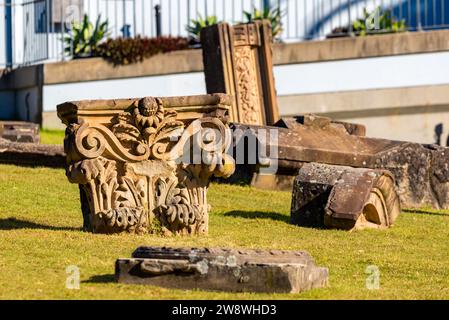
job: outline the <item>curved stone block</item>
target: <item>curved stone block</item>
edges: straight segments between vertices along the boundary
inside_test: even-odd
[[[388,171],[327,165],[314,163],[307,163],[302,167],[294,183],[291,212],[291,223],[303,226],[334,228],[348,230],[368,228],[385,228],[392,225],[401,211],[399,198],[395,188],[394,178]]]

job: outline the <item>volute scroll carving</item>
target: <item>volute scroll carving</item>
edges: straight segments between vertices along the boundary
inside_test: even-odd
[[[210,210],[206,195],[210,176],[230,177],[235,168],[234,159],[226,154],[231,142],[231,135],[225,119],[214,115],[210,107],[211,96],[204,96],[208,111],[201,118],[191,119],[180,117],[175,108],[171,107],[164,98],[147,97],[139,100],[130,101],[126,104],[120,100],[123,105],[123,112],[116,112],[116,102],[105,101],[104,105],[114,105],[114,116],[106,123],[103,114],[111,114],[111,107],[102,109],[97,107],[98,101],[94,101],[91,106],[80,103],[68,103],[58,106],[58,114],[67,125],[66,135],[64,144],[67,155],[67,176],[70,182],[80,184],[85,230],[97,233],[117,233],[122,232],[141,233],[152,232],[156,226],[165,234],[202,234],[208,232],[208,214]],[[216,107],[222,109],[226,107],[220,99]],[[205,106],[199,105],[181,109],[200,109]],[[195,96],[196,101],[202,101]]]

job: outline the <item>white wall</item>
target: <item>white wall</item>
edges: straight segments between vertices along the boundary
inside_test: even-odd
[[[396,88],[412,86],[448,84],[449,80],[449,52],[442,52],[438,53],[431,53],[370,58],[299,64],[275,66],[274,73],[278,95],[288,95],[312,93],[345,91],[386,88]]]
[[[276,66],[273,68],[278,96],[312,93],[345,91],[386,88],[395,88],[428,85],[449,84],[449,52],[419,54],[374,58]],[[55,111],[57,104],[72,100],[126,98],[148,96],[168,96],[206,94],[203,72],[180,74],[136,78],[49,85],[45,85],[43,89],[43,111]],[[289,113],[301,113],[299,105],[297,110],[289,109]]]
[[[206,91],[204,79],[204,75],[201,71],[196,73],[178,74],[136,78],[85,82],[51,85],[45,85],[43,88],[43,112],[56,111],[56,106],[62,102],[89,99],[103,99],[128,98],[150,96],[175,96],[204,94]]]
[[[410,141],[427,144],[431,144],[436,142],[435,129],[440,124],[442,129],[441,136],[441,145],[446,146],[449,141],[449,112],[433,112],[430,108],[428,113],[402,114],[385,116],[352,118],[348,120],[354,123],[362,124],[366,126],[366,136],[371,137],[382,138],[403,141]]]

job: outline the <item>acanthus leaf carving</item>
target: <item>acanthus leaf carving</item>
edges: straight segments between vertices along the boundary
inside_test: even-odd
[[[86,196],[81,197],[84,208],[89,208],[87,226],[90,231],[102,233],[132,232],[139,233],[149,232],[153,217],[159,220],[166,234],[195,234],[207,232],[208,216],[209,207],[207,203],[206,195],[209,177],[214,174],[220,176],[229,176],[234,171],[234,161],[225,153],[231,141],[230,133],[221,119],[208,117],[193,120],[186,129],[183,122],[177,120],[177,115],[175,111],[165,109],[161,100],[157,98],[144,98],[134,102],[125,110],[117,115],[108,123],[82,121],[78,123],[69,125],[66,134],[66,151],[68,155],[67,175],[71,183],[79,183]],[[197,164],[183,163],[181,157],[187,148],[195,148],[189,144],[192,140],[196,142],[197,147],[207,153],[212,162]]]
[[[156,183],[156,192],[158,196],[158,206],[155,210],[156,215],[161,223],[161,225],[165,234],[187,234],[204,233],[204,228],[200,228],[203,222],[203,210],[199,204],[192,204],[192,200],[188,189],[183,184],[178,182],[178,177],[174,176],[169,178],[160,178]]]
[[[125,232],[141,234],[148,232],[148,216],[146,210],[141,207],[120,207],[113,209],[100,212],[95,214],[93,220],[93,224],[95,232],[102,233],[116,233]]]

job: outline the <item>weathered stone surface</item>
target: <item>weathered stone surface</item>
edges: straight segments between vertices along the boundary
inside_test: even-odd
[[[210,177],[214,175],[225,178],[231,175],[235,168],[234,160],[225,153],[231,142],[230,133],[227,129],[227,115],[231,98],[225,95],[212,95],[163,98],[146,97],[141,99],[104,100],[69,102],[58,106],[58,115],[67,126],[64,148],[67,154],[67,164],[66,171],[69,181],[80,185],[80,197],[85,229],[97,233],[112,233],[127,232],[140,233],[151,232],[154,224],[167,235],[178,234],[203,234],[208,232],[208,214],[210,209],[206,195]]]
[[[35,123],[28,122],[12,121],[0,121],[0,138],[2,138],[14,142],[22,142],[39,143],[40,141],[39,129],[39,125]]]
[[[279,118],[272,66],[271,31],[271,24],[267,21],[257,21],[249,24],[239,24],[232,26],[226,23],[222,23],[204,28],[201,32],[202,51],[207,90],[210,94],[220,92],[233,96],[232,106],[230,110],[230,121],[252,124],[274,124]]]
[[[208,89],[231,93],[235,98],[234,106],[245,106],[246,113],[240,108],[234,108],[232,120],[237,122],[231,125],[234,131],[248,132],[258,140],[258,130],[278,128],[278,141],[272,141],[266,136],[266,151],[261,153],[268,154],[270,149],[277,149],[278,153],[269,160],[276,163],[278,169],[275,175],[270,176],[259,174],[266,159],[260,160],[256,166],[252,163],[248,163],[247,172],[253,170],[255,175],[251,182],[253,186],[269,189],[291,189],[293,180],[305,163],[318,163],[350,167],[389,170],[394,178],[397,187],[390,192],[398,193],[403,207],[417,208],[428,205],[437,208],[449,208],[449,187],[448,148],[365,137],[365,126],[345,122],[333,121],[329,118],[310,115],[302,115],[273,122],[263,120],[263,113],[277,115],[274,86],[269,39],[263,36],[264,45],[262,49],[256,47],[260,44],[259,33],[254,32],[260,25],[248,24],[243,27],[234,28],[224,25],[206,28],[202,36],[206,81]],[[262,63],[257,63],[254,55],[242,55],[241,45],[246,46],[246,51],[252,50],[262,54]],[[256,90],[260,99],[253,98]],[[274,127],[260,126],[264,124],[274,125]],[[325,186],[320,194],[324,197]],[[235,75],[245,75],[236,79]]]
[[[54,145],[45,145],[34,143],[26,143],[12,142],[0,138],[0,163],[30,166],[41,166],[63,168],[66,163],[66,156],[62,146]]]
[[[324,129],[331,127],[338,128],[344,128],[348,134],[352,135],[361,136],[366,136],[366,128],[364,125],[358,124],[339,121],[335,121],[330,118],[321,116],[317,116],[312,114],[306,114],[293,117],[285,117],[276,122],[274,126],[294,130],[300,125]]]
[[[132,259],[120,259],[116,261],[115,275],[117,281],[123,283],[144,284],[183,289],[200,289],[216,291],[297,293],[314,288],[320,288],[326,286],[328,282],[328,269],[316,266],[312,258],[308,253],[300,251],[261,250],[178,248],[140,247],[132,255]]]
[[[388,170],[393,174],[396,180],[397,190],[400,197],[403,207],[414,208],[420,208],[426,206],[430,206],[436,209],[449,209],[449,148],[442,147],[435,145],[423,145],[415,143],[402,142],[393,148],[381,152],[375,155],[368,165],[371,168],[380,168]]]
[[[327,165],[314,163],[307,163],[301,169],[294,183],[291,210],[291,222],[302,226],[335,228],[349,230],[368,228],[384,228],[392,225],[401,211],[399,198],[395,190],[394,179],[388,171]]]
[[[278,141],[272,142],[278,151],[277,157],[272,160],[278,164],[277,175],[261,177],[256,174],[252,184],[258,187],[288,190],[292,190],[294,179],[298,174],[303,165],[310,162],[358,168],[380,169],[389,171],[393,176],[396,186],[395,190],[399,196],[402,208],[420,208],[424,206],[431,206],[438,209],[449,209],[449,148],[432,145],[423,145],[416,143],[370,138],[354,134],[350,134],[342,124],[331,122],[318,122],[322,125],[308,121],[294,125],[289,119],[287,127],[278,127]],[[254,139],[259,140],[258,134],[259,126],[232,124],[232,129],[252,133]],[[268,154],[273,145],[265,145],[266,149],[263,153]],[[270,141],[267,136],[266,141]]]

